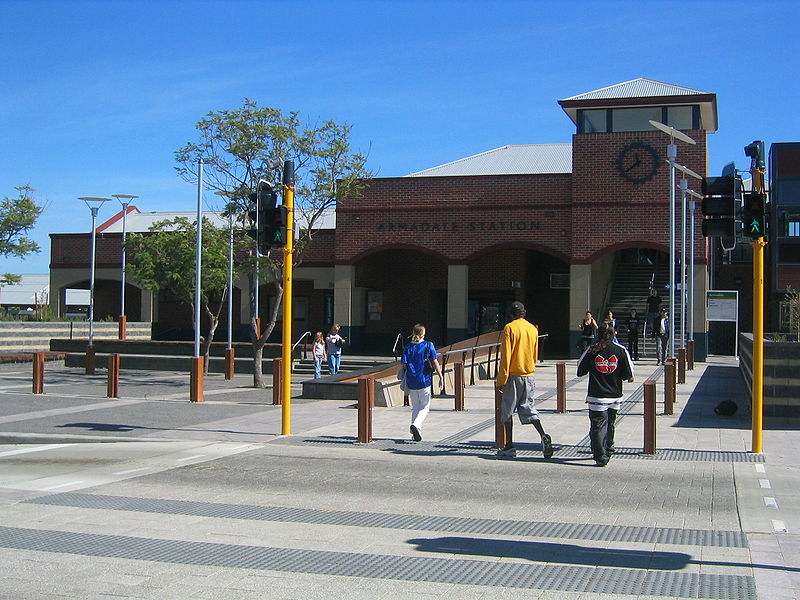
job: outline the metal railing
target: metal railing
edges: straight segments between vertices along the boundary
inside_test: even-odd
[[[394,346],[393,344],[392,352],[396,360],[400,359],[404,347],[403,340],[403,333],[398,333],[395,339]],[[399,352],[398,349],[398,344],[399,346]]]
[[[294,343],[291,349],[290,357],[294,357],[294,351],[298,345],[300,345],[306,337],[310,338],[312,334],[310,331],[306,331],[306,332],[302,334],[300,338]],[[303,348],[303,354],[302,358],[305,360],[307,358],[308,350],[307,344]]]

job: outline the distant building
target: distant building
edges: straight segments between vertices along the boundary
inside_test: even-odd
[[[49,304],[49,274],[21,274],[21,283],[13,285],[6,285],[0,286],[0,306],[5,314],[33,314],[37,307]]]
[[[362,196],[339,201],[334,221],[317,235],[294,273],[294,340],[305,331],[325,330],[334,322],[341,324],[352,350],[389,354],[397,334],[407,335],[414,322],[427,325],[429,339],[442,345],[502,327],[511,301],[525,302],[529,317],[548,336],[547,351],[560,355],[574,354],[579,335],[577,326],[587,309],[599,314],[611,309],[621,318],[633,307],[643,313],[651,284],[657,288],[666,306],[669,295],[669,169],[665,158],[669,137],[649,124],[651,119],[676,128],[697,142],[693,145],[678,142],[678,163],[705,177],[708,171],[707,135],[718,130],[716,94],[646,79],[637,79],[559,100],[559,104],[576,128],[569,142],[508,145],[400,177],[370,179]],[[52,234],[51,286],[53,310],[63,310],[63,289],[88,287],[89,234]],[[98,228],[95,316],[115,316],[119,309],[121,212]],[[158,299],[128,280],[125,307],[129,321],[152,320],[164,337],[191,329],[183,308],[179,311],[173,300],[164,294]],[[705,293],[709,286],[710,242],[701,236],[700,214],[688,238],[694,241],[695,314],[691,315],[698,360],[706,356]],[[234,322],[244,340],[251,312],[243,281],[234,292]],[[128,216],[128,231],[143,231],[156,219],[170,218],[173,214],[140,212],[133,207]],[[271,287],[263,286],[259,314],[266,315],[273,301]]]

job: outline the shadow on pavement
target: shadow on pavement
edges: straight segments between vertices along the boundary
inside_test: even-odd
[[[610,548],[590,547],[571,544],[463,537],[441,537],[407,539],[407,543],[416,545],[416,550],[424,552],[521,559],[546,563],[559,563],[591,566],[654,570],[680,570],[691,564],[768,569],[783,571],[800,572],[798,568],[788,568],[781,565],[749,564],[741,562],[692,560],[691,556],[685,553],[641,550],[626,550]]]

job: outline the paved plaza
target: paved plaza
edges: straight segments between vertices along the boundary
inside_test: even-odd
[[[206,377],[204,403],[190,404],[187,373],[122,372],[119,399],[106,398],[106,374],[91,375],[48,362],[43,395],[31,395],[30,365],[0,366],[0,598],[297,599],[489,599],[502,598],[588,600],[701,598],[727,600],[800,600],[800,430],[788,426],[765,429],[763,454],[752,454],[749,403],[735,359],[715,356],[698,364],[679,388],[675,414],[657,416],[657,455],[643,455],[642,381],[655,379],[661,412],[663,371],[652,359],[636,363],[636,383],[628,385],[617,429],[617,451],[607,468],[596,467],[589,451],[584,379],[575,378],[575,361],[567,361],[568,413],[556,414],[556,366],[545,361],[536,372],[543,424],[554,440],[555,455],[545,461],[533,427],[514,426],[517,458],[503,459],[494,456],[494,392],[488,380],[466,388],[466,411],[453,411],[454,396],[436,397],[418,444],[409,440],[409,407],[374,408],[373,443],[357,444],[357,412],[353,401],[292,399],[290,436],[281,436],[282,407],[271,405],[272,391],[251,389],[252,376]],[[713,407],[724,398],[736,401],[741,409],[732,417],[717,417]]]

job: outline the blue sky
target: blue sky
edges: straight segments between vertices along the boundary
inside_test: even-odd
[[[197,189],[175,175],[174,150],[197,139],[195,125],[208,111],[238,108],[245,97],[287,112],[296,111],[308,122],[330,119],[353,124],[353,145],[369,155],[368,166],[379,176],[400,176],[507,144],[569,142],[575,129],[556,100],[642,76],[718,94],[719,131],[709,137],[711,174],[732,160],[742,169],[750,166],[741,149],[752,140],[800,141],[797,23],[800,19],[800,3],[787,1],[587,1],[399,2],[338,0],[333,2],[115,0],[95,1],[0,0],[0,195],[12,197],[17,185],[30,184],[47,207],[33,234],[43,251],[24,260],[0,258],[0,273],[45,273],[49,263],[49,234],[90,231],[90,213],[77,197],[135,193],[141,211],[194,210]],[[119,210],[109,204],[100,211],[100,223]]]

